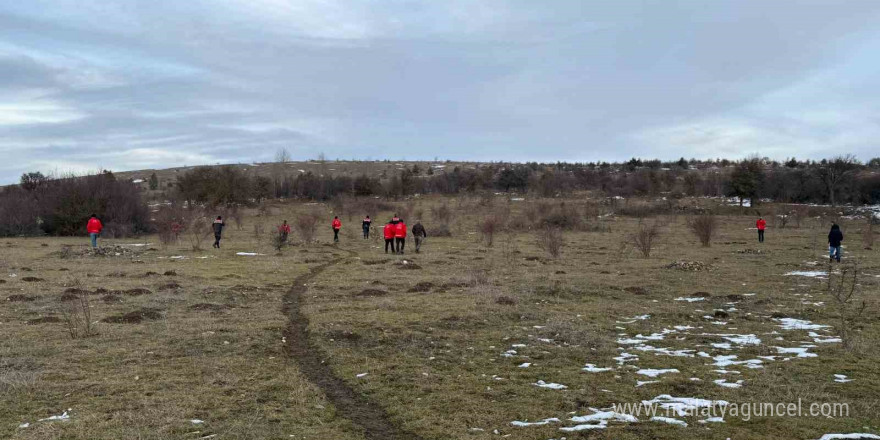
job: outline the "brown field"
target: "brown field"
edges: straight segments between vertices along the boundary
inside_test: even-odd
[[[248,213],[241,231],[230,223],[219,251],[206,238],[197,252],[184,240],[164,247],[155,236],[101,241],[112,250],[106,256],[88,253],[87,238],[20,238],[0,240],[0,439],[174,439],[222,438],[368,439],[375,438],[474,439],[506,437],[518,439],[817,439],[827,433],[880,433],[878,364],[880,254],[861,245],[862,220],[841,220],[846,238],[843,264],[828,265],[825,237],[831,218],[815,218],[781,229],[771,220],[765,244],[757,244],[753,211],[727,207],[711,246],[702,248],[684,216],[671,214],[638,218],[614,213],[621,207],[588,205],[584,198],[564,201],[588,220],[579,227],[562,231],[563,246],[557,258],[538,245],[547,232],[528,223],[559,202],[496,198],[415,198],[398,203],[411,226],[421,216],[430,236],[419,255],[409,238],[406,255],[385,255],[380,238],[361,239],[360,212],[346,212],[340,244],[332,245],[329,224],[333,214],[328,205],[289,203]],[[724,417],[724,423],[702,422],[708,417],[668,415],[687,423],[687,428],[637,415],[638,421],[611,420],[576,433],[559,429],[602,422],[570,420],[614,405],[652,400],[662,395],[739,403],[801,403],[806,413],[811,403],[846,403],[848,416]],[[267,231],[307,209],[323,213],[317,243],[293,243],[278,254],[271,246]],[[850,268],[859,268],[854,302],[842,305],[827,292],[828,276],[784,275],[794,271],[830,271],[833,284]],[[657,225],[661,234],[647,259],[629,241],[641,225]],[[432,237],[432,208],[444,204],[452,208],[452,237]],[[91,334],[71,338],[69,324],[86,307]],[[501,220],[490,247],[480,232],[490,214]],[[815,329],[785,329],[784,318],[807,320]],[[515,426],[512,421],[536,422],[556,417],[544,425]],[[68,411],[67,421],[38,421]],[[379,227],[391,212],[371,213]],[[827,340],[847,332],[848,346]],[[564,390],[535,386],[539,382],[565,385]],[[677,369],[652,377],[650,369]],[[588,363],[608,371],[583,371]],[[836,382],[834,374],[844,374],[851,382]],[[264,234],[255,235],[253,225],[263,225]],[[749,362],[722,366],[725,360]]]

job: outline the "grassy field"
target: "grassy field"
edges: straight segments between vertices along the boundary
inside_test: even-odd
[[[658,224],[662,235],[648,259],[627,244],[641,220],[612,214],[595,221],[589,231],[564,231],[562,254],[554,258],[538,247],[539,231],[497,232],[490,247],[478,230],[484,218],[492,212],[513,224],[534,202],[495,200],[426,198],[407,201],[410,225],[418,215],[432,234],[431,207],[445,202],[453,207],[452,237],[429,237],[421,253],[384,254],[379,239],[362,240],[357,214],[345,216],[341,243],[330,245],[329,206],[280,204],[261,217],[251,212],[240,231],[230,226],[222,249],[193,251],[187,241],[163,247],[155,236],[134,240],[103,240],[103,245],[121,245],[104,257],[87,253],[86,238],[26,238],[2,240],[0,303],[0,437],[25,439],[198,438],[281,438],[350,439],[377,438],[359,422],[366,416],[384,418],[411,438],[436,439],[480,438],[749,439],[814,439],[828,433],[880,432],[878,362],[880,259],[876,250],[863,250],[856,221],[841,223],[847,238],[843,264],[827,266],[827,220],[813,219],[798,228],[769,228],[765,244],[757,244],[752,215],[724,215],[710,247],[701,247],[682,216],[668,215],[641,219],[642,224]],[[749,417],[726,415],[722,423],[699,416],[657,413],[687,423],[686,427],[640,414],[636,421],[599,412],[615,405],[653,400],[663,395],[711,400],[716,410],[744,403],[798,403],[846,403],[846,417]],[[277,255],[265,234],[254,236],[253,224],[263,224],[265,230],[305,209],[326,213],[317,244],[293,244]],[[826,291],[829,273],[835,283],[842,269],[858,263],[858,300],[867,302],[863,315],[844,324],[840,318],[855,307],[839,304]],[[307,321],[310,354],[339,382],[323,382],[288,341],[291,315]],[[65,312],[76,309],[86,297],[94,336],[70,338]],[[355,391],[367,406],[333,404],[339,386]],[[290,303],[294,280],[305,281],[295,305]],[[68,421],[38,421],[68,411]],[[834,339],[847,329],[851,348]],[[373,213],[377,225],[391,212]],[[835,374],[853,381],[837,383]]]

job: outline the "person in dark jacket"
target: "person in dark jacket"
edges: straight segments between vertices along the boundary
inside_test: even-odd
[[[220,242],[222,234],[222,231],[225,225],[224,221],[223,221],[221,216],[217,216],[217,217],[212,224],[212,228],[214,233],[215,241],[213,245],[214,248],[220,248]]]
[[[369,238],[369,236],[371,225],[371,219],[369,215],[367,215],[363,220],[362,224],[364,240]]]
[[[832,226],[828,236],[829,248],[829,261],[835,260],[839,263],[841,260],[841,256],[842,250],[841,243],[844,237],[842,232],[839,227],[835,222]]]
[[[425,237],[427,237],[426,231],[423,225],[418,220],[417,223],[411,227],[411,232],[414,237],[415,247],[415,252],[418,253],[420,252],[420,248]]]

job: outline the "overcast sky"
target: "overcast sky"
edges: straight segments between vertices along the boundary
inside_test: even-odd
[[[508,1],[166,0],[29,0],[0,2],[0,183],[14,181],[24,171],[88,171],[104,168],[118,170],[271,160],[279,148],[286,147],[295,159],[316,158],[322,151],[328,159],[434,159],[574,161],[623,160],[632,157],[740,158],[755,153],[776,158],[818,158],[850,152],[864,160],[880,154],[880,1],[669,1]]]

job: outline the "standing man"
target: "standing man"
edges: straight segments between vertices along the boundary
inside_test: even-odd
[[[391,248],[392,254],[396,254],[395,244],[394,242],[396,226],[393,222],[389,222],[384,226],[383,230],[385,242],[385,252],[387,255],[389,246],[389,244]]]
[[[338,236],[339,231],[341,228],[341,222],[338,217],[339,216],[334,216],[334,220],[332,222],[332,228],[334,232],[334,242],[338,242],[339,241]]]
[[[278,229],[281,236],[282,243],[287,243],[289,234],[291,230],[291,229],[287,221],[288,220],[284,220],[282,224],[283,225],[280,225]]]
[[[93,213],[87,223],[87,231],[90,237],[92,249],[97,247],[97,239],[103,229],[103,225],[101,221],[97,218]]]
[[[756,223],[756,225],[758,232],[758,239],[759,243],[763,243],[764,241],[764,234],[766,226],[766,222],[763,218],[759,218]]]
[[[406,225],[403,219],[399,219],[399,220],[395,226],[395,238],[397,250],[397,254],[404,254],[405,240],[407,232]]]
[[[371,226],[371,219],[369,215],[367,215],[363,220],[362,226],[363,230],[364,239],[368,239],[369,237],[370,230]]]
[[[414,237],[415,243],[415,252],[419,254],[421,245],[424,239],[427,236],[426,231],[422,224],[418,221],[412,228],[412,233]]]
[[[222,231],[225,225],[224,221],[223,221],[221,216],[217,216],[217,217],[212,224],[212,228],[214,233],[215,241],[213,245],[214,248],[220,248],[220,242],[222,234]]]
[[[843,238],[843,234],[838,225],[835,222],[832,226],[828,236],[829,246],[829,261],[836,260],[840,264],[842,251],[841,244]]]

